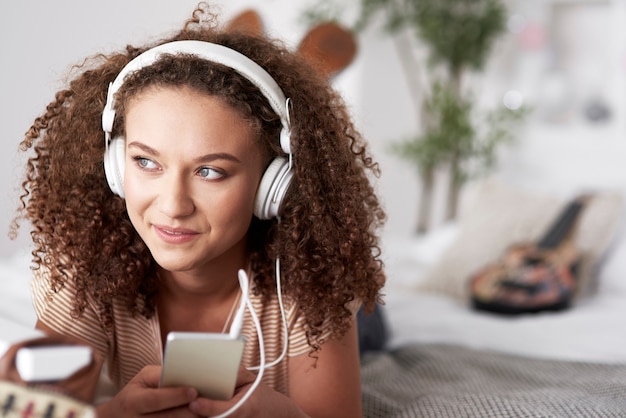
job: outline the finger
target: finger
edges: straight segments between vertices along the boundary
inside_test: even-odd
[[[187,387],[174,387],[168,388],[149,389],[138,401],[137,407],[141,413],[150,413],[182,406],[186,407],[189,403],[197,398],[197,393],[196,389]]]
[[[188,403],[197,398],[198,394],[196,388],[186,387],[173,387],[159,388],[159,383],[161,371],[161,366],[145,366],[133,379],[132,383],[144,388],[142,396],[137,399],[137,407],[140,412],[145,413],[149,413],[184,406],[186,407]]]
[[[144,418],[199,418],[199,415],[191,411],[187,405],[186,406],[174,408],[166,410],[143,415]]]
[[[252,385],[257,376],[253,373],[249,371],[244,367],[240,367],[238,374],[235,395],[230,400],[224,401],[210,399],[199,397],[189,404],[189,409],[200,416],[212,416],[222,414],[232,408],[248,391],[252,390]]]
[[[229,401],[221,401],[213,400],[205,398],[198,398],[189,404],[189,411],[200,416],[210,417],[222,414],[231,408],[235,405],[234,399]]]
[[[159,384],[162,367],[157,365],[149,365],[144,367],[140,371],[131,381],[140,385],[144,387],[148,387],[155,388],[159,386]]]
[[[240,366],[238,373],[236,382],[236,386],[237,388],[250,384],[255,381],[257,375],[248,370],[243,366]]]

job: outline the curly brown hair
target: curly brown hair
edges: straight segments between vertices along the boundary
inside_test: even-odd
[[[262,221],[254,218],[249,231],[250,262],[255,275],[254,291],[267,297],[274,292],[274,258],[281,257],[284,293],[299,306],[305,317],[309,344],[317,350],[322,342],[322,331],[328,326],[334,337],[343,335],[350,325],[349,302],[362,301],[368,309],[381,300],[380,292],[385,280],[376,230],[384,221],[385,217],[367,174],[379,176],[378,166],[369,155],[364,141],[354,127],[342,98],[333,90],[328,81],[306,64],[303,59],[276,40],[221,30],[214,15],[201,3],[181,31],[169,38],[144,47],[127,46],[124,52],[92,57],[74,69],[79,71],[66,89],[59,91],[42,116],[36,119],[20,145],[22,151],[34,150],[27,163],[18,219],[30,220],[35,269],[43,267],[50,277],[52,290],[57,291],[69,280],[73,280],[77,293],[72,313],[79,316],[90,300],[95,300],[106,327],[112,327],[112,301],[124,300],[131,314],[149,317],[155,313],[155,297],[158,291],[155,262],[128,218],[124,201],[109,190],[103,168],[104,142],[101,121],[108,85],[131,59],[155,45],[176,40],[201,40],[223,45],[242,53],[263,67],[276,81],[291,100],[292,143],[294,150],[294,176],[279,220]],[[281,122],[257,88],[231,69],[191,57],[162,60],[130,76],[117,96],[118,116],[114,131],[124,132],[124,104],[136,94],[153,85],[189,86],[225,100],[256,128],[269,158],[282,153],[277,140]]]

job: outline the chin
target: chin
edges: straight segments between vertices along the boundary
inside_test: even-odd
[[[205,259],[191,258],[188,253],[177,255],[175,251],[168,254],[163,254],[163,250],[158,253],[152,251],[152,255],[157,265],[164,270],[175,272],[182,272],[192,270],[204,264]]]

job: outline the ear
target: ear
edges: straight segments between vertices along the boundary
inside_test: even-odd
[[[247,9],[236,16],[226,25],[225,30],[228,32],[239,32],[259,36],[263,36],[264,32],[262,20],[257,12],[251,9]]]
[[[298,51],[310,64],[316,68],[324,75],[329,78],[333,77],[348,66],[353,60],[356,55],[357,49],[357,45],[355,37],[352,32],[333,22],[324,22],[312,28],[304,37],[301,41],[298,47]]]

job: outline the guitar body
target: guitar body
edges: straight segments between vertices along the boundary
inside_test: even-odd
[[[472,304],[475,309],[505,314],[519,314],[561,310],[569,307],[576,290],[577,269],[581,256],[575,246],[571,233],[576,219],[582,207],[583,200],[579,198],[569,205],[544,238],[537,243],[521,243],[511,246],[498,262],[484,267],[470,277],[470,291]]]
[[[547,310],[552,311],[564,309],[570,306],[576,285],[576,270],[579,258],[572,252],[567,253],[544,251],[532,245],[516,245],[508,251],[501,262],[486,267],[474,275],[470,281],[473,307],[480,310],[509,314],[533,313]]]

